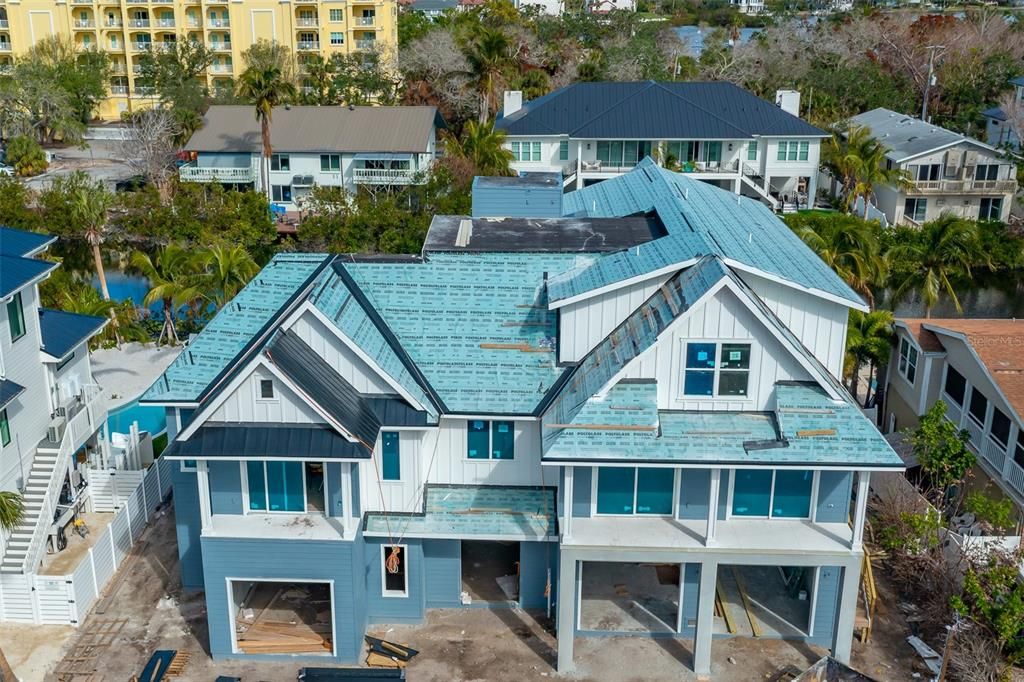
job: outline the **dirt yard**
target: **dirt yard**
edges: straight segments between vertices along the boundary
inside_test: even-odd
[[[167,509],[143,535],[144,551],[127,565],[128,573],[102,614],[93,614],[72,636],[63,650],[64,659],[51,668],[45,680],[124,682],[139,673],[155,649],[175,649],[191,655],[181,680],[209,682],[219,675],[239,676],[246,682],[284,682],[295,679],[299,663],[213,662],[206,652],[205,608],[202,594],[182,594],[178,572],[173,510]],[[440,680],[506,682],[554,678],[555,640],[548,627],[531,614],[517,610],[469,609],[430,612],[424,625],[371,628],[370,633],[403,643],[422,652],[409,666],[409,679],[415,682]],[[679,639],[617,638],[577,638],[575,652],[578,671],[567,678],[605,682],[697,679],[690,671],[693,643]],[[733,639],[713,643],[713,680],[725,682],[746,682],[777,679],[781,672],[803,670],[825,652],[806,645],[775,640]],[[870,645],[855,644],[854,665],[883,682],[911,680],[910,657],[899,624],[883,618]],[[92,661],[75,663],[74,656],[89,652],[82,646],[100,640],[95,633],[105,628],[116,631],[105,648],[101,646]],[[82,674],[59,677],[57,671],[71,671],[78,664]],[[883,589],[881,603],[896,603]]]

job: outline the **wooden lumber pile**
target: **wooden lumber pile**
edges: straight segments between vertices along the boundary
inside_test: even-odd
[[[369,650],[366,662],[368,666],[382,668],[406,668],[407,662],[420,652],[405,646],[366,635],[365,639],[368,645]]]

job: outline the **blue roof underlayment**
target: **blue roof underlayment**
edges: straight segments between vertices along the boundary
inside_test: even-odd
[[[776,412],[714,412],[657,410],[657,384],[653,381],[619,381],[603,399],[592,398],[574,418],[572,427],[562,429],[544,456],[544,461],[715,464],[724,465],[771,464],[795,466],[857,467],[902,467],[903,463],[880,434],[852,403],[832,400],[816,385],[801,383],[780,383],[775,386]]]
[[[411,514],[367,512],[364,528],[365,534],[395,537],[496,537],[545,539],[557,536],[556,492],[554,488],[505,486],[469,486],[428,484],[426,488],[424,512]]]
[[[288,253],[275,256],[245,288],[220,311],[182,352],[155,383],[143,395],[141,401],[168,402],[189,402],[197,400],[209,386],[251,342],[254,338],[279,312],[287,302],[320,267],[327,257],[323,254]]]
[[[573,297],[613,283],[656,271],[667,266],[713,254],[810,289],[826,293],[859,306],[863,304],[861,298],[819,258],[779,219],[761,202],[724,191],[709,184],[659,167],[648,156],[631,172],[565,195],[563,202],[563,215],[578,217],[612,217],[655,211],[664,223],[668,236],[636,247],[604,256],[591,265],[579,267],[552,277],[549,282],[549,295],[554,302]]]

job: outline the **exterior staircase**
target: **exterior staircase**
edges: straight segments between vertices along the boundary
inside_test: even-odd
[[[19,525],[15,528],[7,542],[6,549],[0,562],[0,573],[24,573],[26,562],[33,540],[37,526],[42,522],[49,526],[53,519],[41,519],[44,508],[48,508],[47,501],[50,480],[54,477],[60,455],[60,446],[49,442],[40,445],[35,454],[23,494],[25,509],[25,516]]]
[[[774,210],[778,210],[780,202],[763,188],[758,182],[764,180],[758,175],[751,175],[747,173],[749,166],[744,165],[744,171],[740,175],[741,182],[751,189]],[[754,172],[751,168],[750,173]]]

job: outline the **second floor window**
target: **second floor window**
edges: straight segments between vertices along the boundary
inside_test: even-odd
[[[7,410],[6,409],[0,410],[0,446],[8,446],[11,442],[11,436]]]
[[[343,22],[344,18],[344,11],[341,9],[329,9],[329,18],[330,22]]]
[[[1002,198],[983,198],[980,200],[979,215],[978,220],[1000,220],[1002,213]]]
[[[963,407],[966,389],[966,380],[959,372],[950,366],[947,369],[944,386],[944,392],[949,399],[957,405]]]
[[[399,481],[401,478],[400,455],[400,441],[398,432],[382,432],[381,437],[381,456],[382,460],[381,465],[383,481]]]
[[[747,161],[757,161],[758,144],[755,140],[748,143],[747,150]]]
[[[746,397],[748,392],[751,347],[750,343],[726,343],[692,342],[686,344],[683,392],[685,396],[731,397]]]
[[[987,397],[975,387],[972,387],[968,411],[971,420],[979,426],[983,427],[985,423],[988,405]]]
[[[344,32],[330,32],[330,45],[340,45],[344,44]]]
[[[597,514],[628,515],[632,514],[651,515],[671,515],[674,492],[674,469],[666,468],[599,467],[598,471],[596,507]]]
[[[998,179],[999,165],[997,164],[980,164],[975,167],[975,172],[974,179],[977,181],[994,181]]]
[[[532,161],[538,162],[541,161],[541,142],[537,141],[529,142],[531,141],[512,141],[510,147],[515,161],[527,162]]]
[[[25,335],[26,331],[21,292],[17,292],[7,304],[7,314],[11,340],[13,342]]]
[[[778,144],[777,161],[807,161],[809,157],[809,141],[780,141]]]
[[[261,379],[259,382],[259,400],[274,400],[275,398],[274,383],[272,379]]]
[[[1009,436],[1011,428],[1011,423],[1009,417],[998,408],[993,407],[993,413],[990,431],[990,436],[1004,451],[1009,441]]]
[[[320,156],[320,165],[321,171],[327,172],[340,170],[340,155],[336,154],[325,154]]]
[[[303,463],[290,461],[246,461],[247,487],[249,499],[248,510],[253,511],[290,512],[305,513],[305,488]]]
[[[912,385],[915,383],[918,358],[918,351],[906,338],[902,338],[900,343],[898,371]]]
[[[569,157],[569,140],[563,140],[559,142],[559,160],[563,161],[567,161]]]
[[[289,155],[283,154],[272,154],[270,162],[272,171],[290,171],[290,159]]]
[[[732,516],[780,518],[811,518],[811,496],[813,480],[813,472],[805,470],[739,469],[735,471],[732,495]]]
[[[510,421],[496,421],[470,420],[467,424],[467,458],[472,459],[514,459],[514,423]]]

